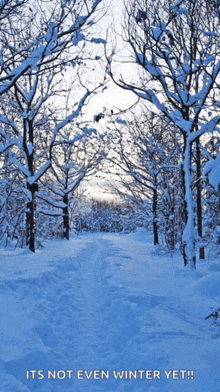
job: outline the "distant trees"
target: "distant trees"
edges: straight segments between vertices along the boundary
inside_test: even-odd
[[[130,203],[122,202],[118,200],[106,199],[105,200],[92,198],[93,199],[85,199],[84,210],[79,213],[77,218],[79,223],[76,231],[104,232],[122,232],[127,233],[133,231],[137,228],[137,215],[136,217]]]
[[[18,169],[14,167],[6,152],[4,156],[0,161],[1,166],[0,187],[1,192],[0,209],[0,241],[4,238],[3,244],[7,245],[11,239],[16,239],[16,246],[23,246],[25,243],[25,223],[23,218],[25,211],[26,199],[26,195],[25,190],[23,187],[23,180],[21,175]]]
[[[211,133],[217,128],[219,121],[219,108],[220,36],[219,11],[216,2],[199,0],[190,1],[144,0],[130,1],[125,5],[124,40],[132,51],[131,60],[139,70],[139,76],[135,76],[131,79],[127,74],[117,78],[114,68],[115,48],[106,55],[109,66],[109,73],[117,85],[135,94],[142,100],[147,100],[172,123],[174,132],[178,129],[183,139],[182,149],[183,155],[181,170],[184,199],[184,214],[185,226],[182,238],[184,265],[189,265],[194,268],[196,264],[196,255],[197,231],[202,237],[202,217],[201,186],[200,137],[206,133]],[[197,220],[195,215],[192,179],[192,154],[194,145],[196,145],[197,155],[196,159],[197,171]],[[200,252],[200,257],[204,257],[204,252]],[[123,65],[120,70],[123,75]]]

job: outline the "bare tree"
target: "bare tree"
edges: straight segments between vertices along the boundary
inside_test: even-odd
[[[71,2],[64,0],[57,0],[50,2],[43,0],[35,0],[34,2],[27,0],[22,1],[3,0],[2,5],[2,16],[7,27],[0,29],[1,57],[0,95],[2,95],[13,87],[20,77],[32,69],[36,72],[42,72],[42,67],[44,70],[65,63],[64,54],[69,54],[68,59],[68,63],[76,61],[75,49],[80,41],[84,41],[91,29],[99,17],[95,15],[96,11],[102,0],[78,0]],[[98,42],[94,37],[90,37],[91,42]],[[89,54],[87,58],[91,58]]]
[[[152,224],[154,239],[154,245],[159,244],[159,221],[161,221],[161,208],[159,208],[164,195],[164,191],[162,184],[167,186],[167,182],[171,183],[171,179],[174,175],[174,171],[179,170],[178,164],[181,157],[176,157],[177,152],[181,147],[177,145],[176,136],[173,132],[172,128],[166,121],[155,114],[149,112],[149,111],[144,105],[138,115],[134,113],[129,115],[129,121],[115,119],[115,129],[112,133],[111,138],[111,142],[112,148],[107,159],[119,168],[118,175],[120,179],[117,181],[118,185],[113,187],[121,197],[129,198],[137,203],[141,209],[145,206],[146,210],[150,205],[151,214],[147,209],[144,213],[152,216]]]
[[[170,1],[164,0],[131,0],[125,3],[124,41],[132,51],[130,60],[138,67],[139,74],[131,80],[128,75],[117,78],[114,68],[114,55],[116,48],[106,55],[109,66],[109,72],[116,83],[124,89],[134,92],[140,99],[149,101],[173,123],[180,131],[184,140],[183,149],[184,156],[182,166],[183,185],[185,202],[185,214],[186,224],[183,236],[183,250],[184,264],[195,268],[196,264],[195,250],[197,239],[192,188],[191,164],[192,146],[204,133],[213,131],[219,122],[219,107],[220,37],[219,12],[215,1],[189,0]]]
[[[1,139],[0,152],[10,151],[9,157],[14,166],[18,168],[22,175],[26,184],[27,203],[26,210],[27,245],[31,251],[35,251],[34,239],[35,235],[34,223],[35,195],[38,189],[38,182],[43,175],[51,166],[52,149],[60,143],[57,138],[61,130],[81,116],[82,109],[88,100],[102,85],[103,81],[88,81],[88,76],[83,79],[83,73],[86,68],[85,47],[86,39],[91,42],[100,43],[90,36],[92,21],[88,19],[93,15],[100,1],[92,2],[74,2],[69,5],[64,1],[59,1],[52,2],[49,8],[45,10],[46,3],[39,1],[36,5],[36,11],[28,10],[27,20],[24,19],[24,30],[20,36],[16,34],[16,30],[12,20],[6,36],[7,40],[3,52],[3,70],[2,87],[1,105],[0,122],[2,126],[0,131]],[[67,113],[62,106],[62,100],[69,91],[63,87],[65,79],[65,70],[74,77],[74,84],[75,94]],[[74,143],[94,131],[85,127],[80,134],[75,135],[69,143]],[[41,140],[47,138],[47,149],[41,150]],[[32,28],[30,14],[36,12],[35,16],[36,20]],[[86,30],[87,38],[82,31],[83,26]],[[81,12],[85,12],[85,16],[80,16]],[[92,60],[88,51],[87,55]]]
[[[81,129],[70,128],[61,132],[59,138],[62,143],[58,144],[53,148],[51,166],[51,170],[44,175],[41,180],[41,185],[37,197],[44,202],[43,208],[40,204],[37,212],[45,215],[62,217],[63,221],[63,238],[69,240],[70,226],[70,205],[75,196],[76,191],[81,184],[83,180],[87,179],[94,175],[97,171],[100,163],[105,156],[105,153],[99,137],[93,134],[78,140],[76,136],[82,136],[83,130]],[[69,143],[74,136],[77,141]]]

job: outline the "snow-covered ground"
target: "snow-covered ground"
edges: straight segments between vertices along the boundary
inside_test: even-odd
[[[159,247],[151,246],[152,240],[147,232],[140,230],[133,234],[87,234],[77,237],[72,237],[70,241],[55,241],[46,243],[46,248],[33,254],[19,250],[0,249],[1,278],[0,287],[1,298],[0,321],[0,351],[1,371],[0,392],[25,392],[29,391],[56,392],[173,392],[198,392],[220,392],[220,328],[211,318],[204,320],[220,303],[220,273],[217,261],[199,262],[197,270],[193,271],[183,268],[181,256],[177,254],[172,257]],[[122,379],[116,378],[116,373],[124,371]]]

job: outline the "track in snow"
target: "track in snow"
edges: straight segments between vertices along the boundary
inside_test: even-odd
[[[22,304],[24,314],[28,315],[28,322],[33,321],[27,336],[27,344],[23,343],[23,351],[12,360],[3,361],[3,374],[7,373],[11,376],[7,392],[39,391],[44,392],[105,392],[112,391],[123,392],[202,391],[203,380],[196,385],[193,380],[178,380],[171,385],[163,374],[160,380],[133,379],[129,380],[115,380],[112,375],[112,370],[147,370],[182,369],[194,369],[194,357],[187,356],[187,350],[192,349],[195,355],[200,346],[195,344],[195,339],[201,341],[208,338],[205,324],[199,324],[187,305],[187,301],[180,303],[180,297],[175,298],[175,288],[170,291],[166,284],[166,278],[161,274],[155,275],[155,266],[151,272],[150,267],[154,261],[154,255],[145,259],[146,245],[115,235],[94,235],[84,237],[85,247],[79,251],[77,256],[69,256],[63,264],[56,263],[55,268],[31,279],[17,279],[8,283],[8,291],[14,295],[18,304]],[[76,374],[77,370],[99,370],[110,371],[110,379],[93,380],[93,374],[90,379],[77,380]],[[74,370],[71,379],[55,380],[47,380],[46,375],[48,369],[53,370]],[[25,369],[43,369],[45,376],[44,380],[24,380]],[[207,360],[200,364],[207,368]]]

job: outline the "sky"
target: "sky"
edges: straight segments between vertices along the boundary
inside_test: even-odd
[[[121,88],[115,85],[113,81],[109,79],[107,87],[103,93],[98,94],[91,99],[88,107],[86,107],[86,117],[92,119],[96,115],[102,112],[109,114],[113,110],[114,114],[123,111],[135,103],[137,100],[136,96],[131,92],[125,91]],[[102,20],[100,20],[99,25],[101,28],[101,37],[106,40],[107,29],[108,31],[108,38],[107,47],[111,48],[111,39],[114,44],[117,39],[117,45],[120,50],[121,56],[126,56],[127,53],[124,47],[122,50],[122,45],[120,41],[120,37],[117,35],[122,32],[123,10],[124,9],[123,0],[112,0],[105,3],[109,3],[107,14],[103,16]],[[107,180],[98,178],[95,178],[89,181],[83,181],[82,185],[82,189],[86,189],[90,195],[97,198],[110,199],[115,196],[109,195],[104,191],[108,185],[108,181],[114,181],[114,177],[109,175],[108,174]],[[105,132],[105,127],[108,125],[106,119],[102,119],[98,125],[95,122],[94,124],[101,132]],[[133,71],[132,67],[127,64],[124,64],[123,71],[123,75],[128,75]],[[115,69],[117,74],[117,66]],[[103,62],[103,69],[105,65]]]

